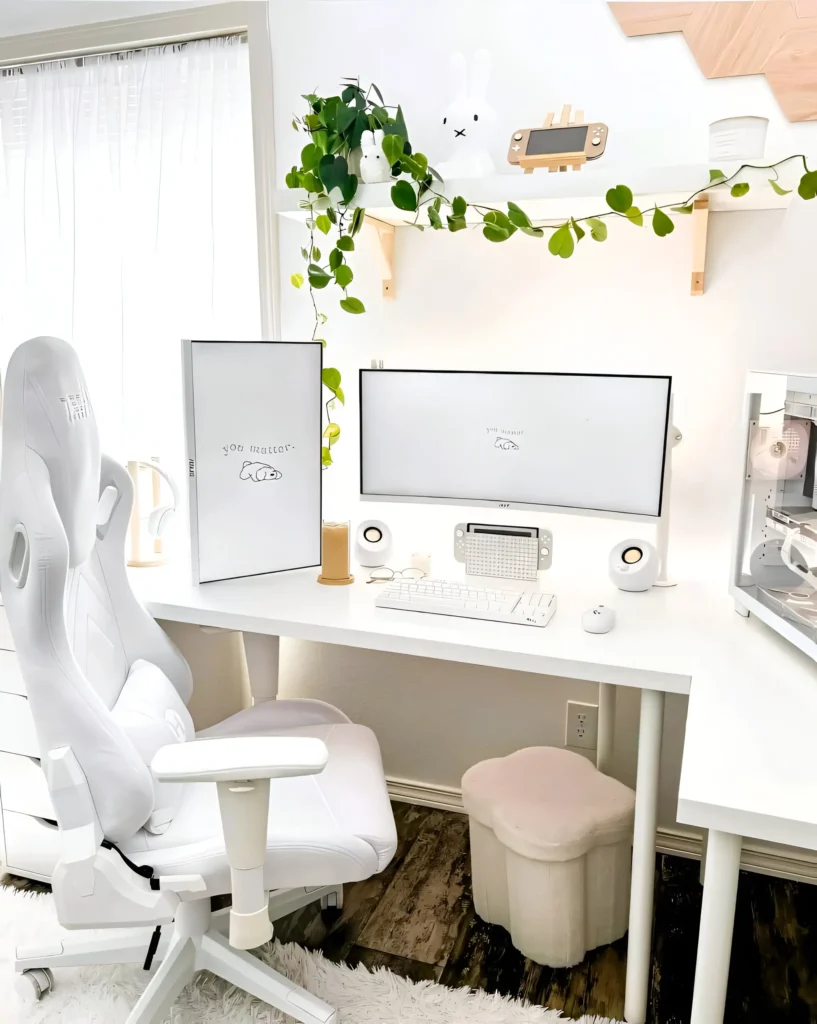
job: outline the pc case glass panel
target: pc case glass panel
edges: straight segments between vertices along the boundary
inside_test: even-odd
[[[794,627],[808,641],[817,644],[817,494],[815,488],[815,462],[817,458],[817,377],[755,373],[749,378],[743,494],[735,571],[735,585],[774,613],[774,620]]]

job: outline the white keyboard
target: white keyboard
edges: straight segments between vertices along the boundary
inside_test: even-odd
[[[488,587],[477,587],[464,583],[423,579],[419,580],[395,580],[385,586],[375,600],[376,607],[414,611],[544,627],[548,624],[556,609],[556,596],[537,591],[522,591]]]

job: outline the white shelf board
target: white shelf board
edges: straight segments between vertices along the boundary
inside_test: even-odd
[[[612,186],[624,183],[633,190],[635,204],[646,210],[656,204],[681,203],[709,181],[709,167],[705,165],[690,165],[675,167],[626,167],[602,162],[583,166],[582,170],[550,173],[543,169],[529,175],[509,167],[502,173],[479,179],[451,180],[441,189],[449,199],[457,195],[463,195],[469,202],[503,208],[508,201],[517,202],[535,222],[564,220],[569,216],[582,217],[606,212],[605,192]],[[710,210],[714,212],[786,209],[794,193],[780,197],[768,183],[769,171],[748,169],[741,178],[752,185],[750,192],[742,198],[732,198],[728,188],[710,190]],[[391,182],[373,185],[360,185],[354,201],[373,218],[397,226],[408,225],[415,214],[398,210],[390,200]],[[276,213],[301,220],[307,215],[298,206],[305,196],[302,190],[280,189],[275,194]],[[730,167],[722,167],[725,173],[731,173]],[[427,218],[422,214],[421,223],[427,223]]]

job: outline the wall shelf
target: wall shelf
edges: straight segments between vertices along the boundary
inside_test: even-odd
[[[709,166],[701,164],[672,167],[637,167],[600,162],[599,166],[586,165],[581,172],[551,175],[541,171],[530,175],[514,170],[480,179],[454,180],[445,183],[444,190],[449,199],[461,194],[471,203],[502,207],[509,201],[519,204],[535,224],[560,223],[570,216],[581,217],[601,213],[607,209],[604,194],[612,186],[623,182],[633,190],[635,203],[646,212],[653,205],[680,204],[709,181]],[[740,178],[752,185],[751,192],[740,198],[732,197],[728,188],[711,190],[695,204],[691,295],[703,295],[708,212],[782,210],[789,206],[793,194],[779,196],[768,184],[769,171],[748,168]],[[390,199],[391,183],[359,186],[355,203],[366,208],[366,220],[376,234],[382,252],[383,298],[394,298],[396,285],[393,260],[394,229],[411,225],[415,214],[396,209]],[[280,216],[304,220],[307,213],[299,207],[304,194],[299,190],[281,189],[275,193],[275,209]],[[724,166],[722,170],[728,175],[737,169]],[[469,210],[469,218],[477,223],[478,217]]]

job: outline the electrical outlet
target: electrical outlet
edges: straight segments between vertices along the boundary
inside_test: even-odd
[[[565,740],[565,746],[593,749],[597,749],[598,735],[598,705],[578,702],[568,701],[566,713]]]

